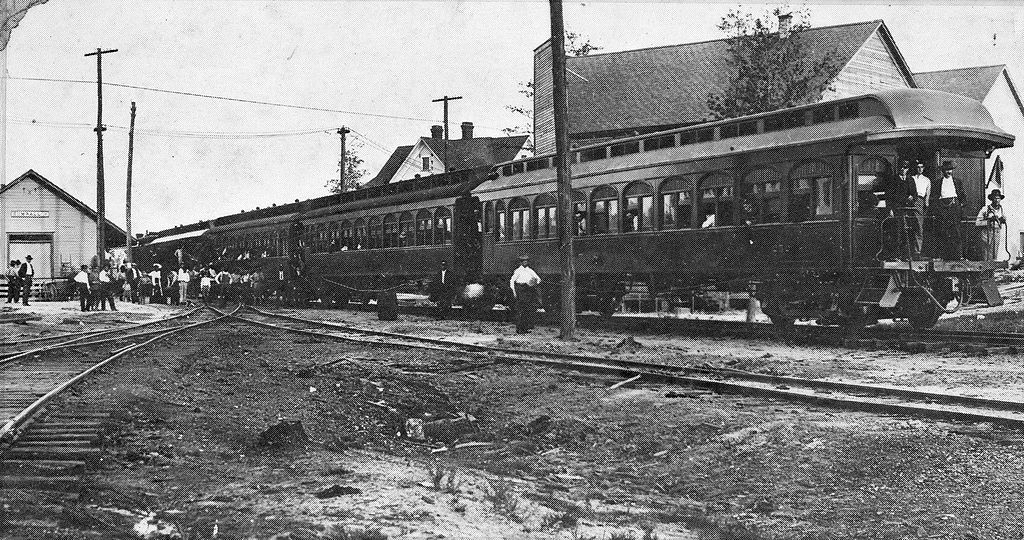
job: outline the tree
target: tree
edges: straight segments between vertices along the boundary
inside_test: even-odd
[[[728,36],[728,62],[731,73],[729,84],[722,94],[710,94],[707,102],[711,120],[731,118],[790,107],[817,101],[828,88],[842,67],[836,60],[836,51],[813,51],[810,46],[821,46],[801,37],[801,33],[810,28],[807,8],[791,12],[785,7],[777,7],[758,18],[741,10],[731,10],[717,27]],[[789,17],[789,28],[779,28],[780,17]]]
[[[362,167],[364,161],[358,155],[357,150],[362,149],[362,143],[357,140],[350,139],[347,143],[345,155],[345,191],[351,191],[359,188],[360,181],[367,175],[367,171]],[[341,193],[340,177],[335,177],[327,182],[326,186],[330,193]]]
[[[12,31],[26,15],[28,10],[32,7],[46,2],[48,0],[3,0],[0,4],[0,50],[5,50],[9,42]]]
[[[519,82],[519,92],[526,100],[524,104],[514,105],[505,105],[506,109],[523,117],[523,123],[514,127],[509,127],[502,130],[506,136],[512,136],[518,134],[530,134],[529,148],[532,152],[534,81]],[[565,44],[567,56],[581,57],[587,56],[593,52],[601,50],[603,47],[592,44],[589,39],[578,33],[567,30],[565,34]]]

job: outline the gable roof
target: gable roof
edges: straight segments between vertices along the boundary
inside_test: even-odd
[[[485,137],[449,140],[445,167],[450,170],[462,170],[480,167],[489,167],[495,164],[515,159],[528,139],[528,134],[508,137]],[[380,171],[373,179],[366,183],[363,187],[372,187],[389,183],[407,160],[415,145],[397,147]],[[441,161],[445,161],[445,140],[429,137],[421,137],[420,142],[427,146]]]
[[[707,99],[712,93],[721,94],[728,87],[732,70],[728,64],[728,38],[701,42],[567,58],[567,90],[569,103],[588,105],[569,108],[569,121],[573,134],[596,134],[639,127],[672,127],[702,122],[708,118]],[[840,66],[846,66],[869,38],[878,30],[891,50],[898,51],[882,20],[806,29],[793,35],[805,44],[810,62],[818,62],[828,54]],[[899,52],[893,58],[905,78],[913,84],[913,76]],[[805,103],[819,101],[821,94],[807,97]]]
[[[0,196],[21,182],[26,179],[30,179],[42,185],[55,194],[59,198],[88,216],[95,221],[99,218],[97,212],[78,199],[38,173],[30,169],[0,190]],[[120,235],[123,240],[125,236],[126,232],[108,219],[107,218],[106,223],[108,237],[112,234],[111,229],[113,229],[113,233]]]
[[[988,66],[981,66],[917,73],[914,76],[920,87],[938,90],[966,96],[982,102],[1001,76],[1004,77],[1019,107],[1024,115],[1024,104],[1014,85],[1004,64]]]

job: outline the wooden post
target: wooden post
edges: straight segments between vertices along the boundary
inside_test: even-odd
[[[561,285],[560,338],[564,340],[574,340],[576,324],[576,302],[575,269],[573,242],[575,231],[575,223],[572,205],[571,172],[569,167],[571,151],[568,138],[567,100],[565,75],[566,69],[564,38],[564,27],[561,0],[549,0],[551,16],[553,94],[556,152],[558,213],[557,226],[561,272]]]
[[[131,107],[128,154],[126,192],[126,261],[129,265],[132,261],[132,209],[131,205],[132,201],[132,180],[133,158],[134,129],[136,114],[136,104],[133,100]]]
[[[106,221],[105,214],[105,193],[103,159],[103,141],[102,134],[105,128],[102,123],[102,54],[117,52],[117,49],[109,50],[104,50],[97,48],[95,52],[86,54],[83,56],[97,56],[97,94],[98,98],[97,117],[97,125],[95,129],[97,136],[97,238],[97,263],[99,267],[104,266],[106,257],[105,228]]]

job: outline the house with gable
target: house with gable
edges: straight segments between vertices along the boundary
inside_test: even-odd
[[[473,123],[464,121],[461,125],[462,139],[446,140],[443,135],[444,131],[440,125],[431,126],[431,137],[420,137],[416,144],[397,147],[376,176],[363,186],[372,187],[434,174],[442,173],[446,170],[461,170],[489,166],[499,163],[530,156],[527,146],[528,135],[505,137],[473,137]]]
[[[708,98],[712,93],[720,94],[729,85],[728,39],[707,41],[567,58],[567,89],[570,138],[576,146],[603,139],[641,134],[701,123],[709,119]],[[837,76],[826,84],[823,93],[806,96],[804,103],[854,96],[885,89],[915,87],[914,78],[883,20],[812,28],[793,35],[803,42],[811,63],[829,55],[842,67]],[[555,152],[551,64],[551,44],[548,40],[534,51],[534,132],[536,152],[540,154]],[[786,22],[780,17],[780,28]]]
[[[1024,133],[1024,103],[1005,65],[993,65],[917,73],[913,75],[919,87],[939,90],[962,95],[981,101],[990,112],[997,125],[1018,137],[1018,143],[1013,147],[995,150],[985,163],[987,183],[986,191],[990,193],[994,189],[1000,189],[1005,196],[1004,205],[1004,214],[1007,220],[1006,250],[999,255],[1001,260],[1015,260],[1024,245],[1024,157],[1024,142],[1021,138]]]

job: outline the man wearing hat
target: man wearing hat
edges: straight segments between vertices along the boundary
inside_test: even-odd
[[[516,300],[517,321],[516,328],[517,333],[529,333],[534,327],[534,318],[538,304],[538,290],[541,280],[534,270],[529,267],[529,258],[526,254],[519,257],[520,265],[513,274],[510,280],[510,287]]]
[[[942,176],[934,181],[928,199],[929,207],[934,218],[935,233],[935,246],[931,252],[945,260],[961,260],[963,256],[962,242],[960,226],[964,190],[961,179],[953,177],[953,172],[956,167],[952,161],[944,161],[941,168]]]
[[[907,249],[910,244],[907,233],[909,225],[909,209],[914,205],[909,193],[913,193],[911,185],[910,164],[909,160],[901,160],[898,173],[888,178],[883,187],[886,210],[886,216],[891,215],[894,219],[890,222],[883,221],[884,245],[887,259],[892,257],[901,258],[906,256]]]
[[[1003,237],[1002,228],[1006,223],[1001,202],[1004,197],[999,189],[995,189],[987,196],[991,202],[980,210],[974,222],[980,233],[979,240],[981,248],[982,260],[999,260]]]
[[[34,276],[34,267],[32,263],[33,256],[27,254],[26,260],[19,269],[18,273],[22,286],[22,295],[23,305],[28,306],[29,304],[29,297],[31,290],[32,281]]]

